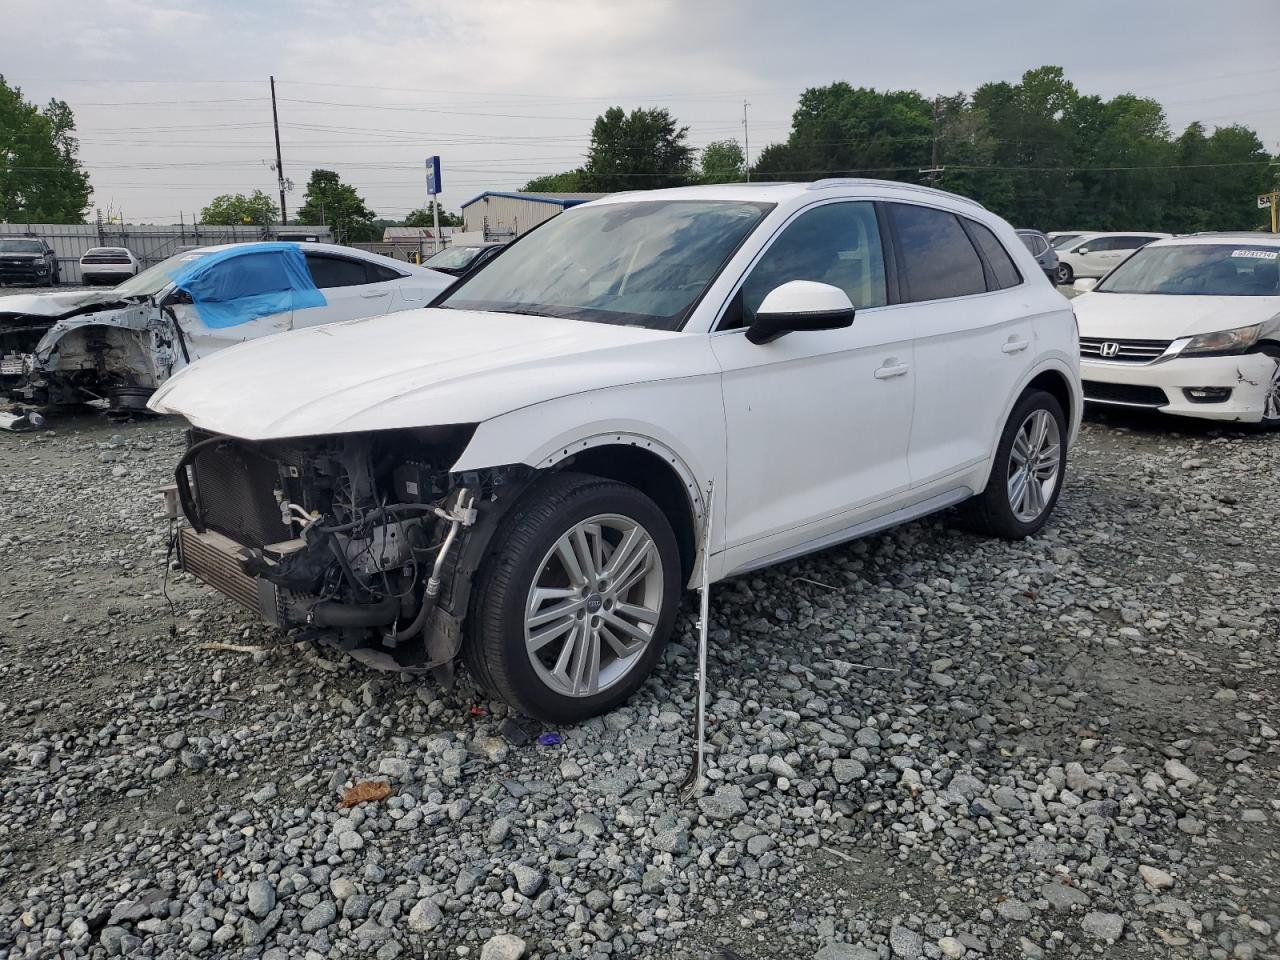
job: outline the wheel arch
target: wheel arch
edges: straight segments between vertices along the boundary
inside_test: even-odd
[[[682,582],[688,583],[693,574],[699,553],[698,530],[702,527],[704,506],[701,488],[692,471],[680,456],[659,441],[635,433],[615,432],[586,438],[555,452],[536,465],[539,470],[568,469],[618,481],[638,489],[652,500],[670,521],[680,551]]]

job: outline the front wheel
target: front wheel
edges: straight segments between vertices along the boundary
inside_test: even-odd
[[[963,506],[970,526],[977,532],[1008,539],[1021,539],[1035,534],[1044,526],[1058,499],[1066,469],[1066,419],[1059,401],[1046,391],[1036,389],[1027,391],[1015,406],[1002,433],[986,489]]]
[[[527,715],[549,722],[575,722],[612,709],[630,697],[656,664],[672,628],[681,593],[680,561],[675,537],[667,518],[647,496],[623,483],[565,471],[540,479],[504,519],[496,532],[475,593],[464,655],[469,668],[479,683]]]
[[[1258,427],[1265,431],[1280,431],[1280,348],[1268,344],[1256,349],[1258,353],[1266,355],[1275,361],[1275,368],[1272,373],[1264,400],[1263,415]]]

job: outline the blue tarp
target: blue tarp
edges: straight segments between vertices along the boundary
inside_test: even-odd
[[[326,305],[325,297],[313,282],[300,246],[295,243],[257,243],[215,251],[186,263],[170,274],[176,286],[190,295],[202,322],[211,329],[231,327],[265,316],[301,309]]]

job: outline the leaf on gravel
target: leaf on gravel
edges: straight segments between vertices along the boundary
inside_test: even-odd
[[[374,802],[382,800],[389,796],[391,792],[390,784],[386,781],[363,781],[355,784],[345,792],[340,803],[340,808],[349,808],[365,802]]]

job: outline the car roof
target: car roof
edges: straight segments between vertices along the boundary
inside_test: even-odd
[[[1263,246],[1280,247],[1280,235],[1265,233],[1243,232],[1226,232],[1191,234],[1162,239],[1152,244],[1161,246],[1178,245],[1203,245],[1207,244],[1224,245],[1237,245],[1243,242]]]
[[[328,253],[386,265],[401,271],[439,276],[437,272],[409,263],[353,247],[319,242],[286,240],[288,241],[255,241],[202,246],[179,252],[184,253],[204,254],[231,249],[251,250],[258,247],[273,246],[278,243],[295,243],[306,252]]]
[[[744,202],[761,201],[780,204],[796,200],[820,191],[848,192],[888,199],[906,200],[932,198],[970,205],[977,211],[985,208],[970,198],[929,187],[902,182],[859,178],[832,178],[810,182],[759,182],[704,185],[615,193],[579,206],[594,206],[619,202],[706,199]]]

